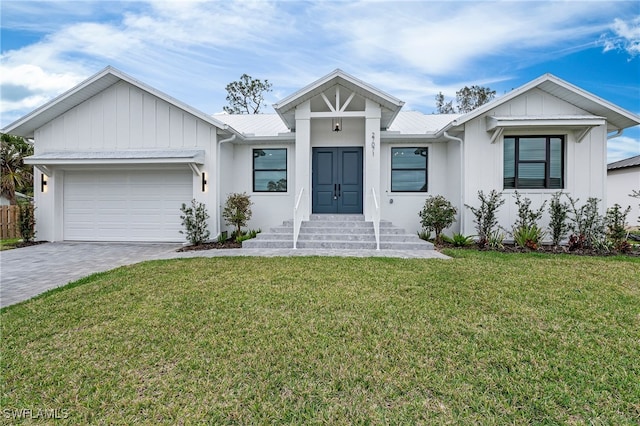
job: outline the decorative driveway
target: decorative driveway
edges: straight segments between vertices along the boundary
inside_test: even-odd
[[[238,249],[177,252],[181,244],[127,243],[96,243],[62,242],[60,243],[48,243],[0,252],[0,307],[8,306],[31,298],[46,291],[66,284],[94,273],[106,271],[118,267],[150,260],[189,257],[256,256],[272,257],[277,256],[318,256],[363,257],[431,258],[448,259],[448,257],[434,250],[407,251],[387,250],[358,250],[272,249]]]

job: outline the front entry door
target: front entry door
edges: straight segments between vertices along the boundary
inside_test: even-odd
[[[326,148],[313,148],[312,169],[312,213],[362,214],[363,210],[363,149],[359,147],[347,147],[343,148],[331,147]]]

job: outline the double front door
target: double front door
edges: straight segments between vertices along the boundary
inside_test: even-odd
[[[362,214],[363,210],[363,149],[359,147],[324,147],[322,148],[313,148],[312,156],[312,213]]]

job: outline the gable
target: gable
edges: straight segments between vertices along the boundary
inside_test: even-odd
[[[404,104],[402,101],[338,69],[323,77],[273,105],[274,108],[289,129],[295,130],[295,113],[296,107],[308,101],[311,105],[311,112],[320,115],[325,113],[327,117],[344,117],[352,115],[352,113],[364,111],[366,99],[372,100],[381,107],[381,128],[385,129],[389,127]]]
[[[37,141],[37,148],[39,152],[54,150],[109,150],[167,148],[176,148],[205,146],[215,139],[217,128],[210,123],[171,103],[128,82],[121,80],[74,106],[37,129],[34,134]]]

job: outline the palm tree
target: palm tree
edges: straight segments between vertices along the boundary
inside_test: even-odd
[[[26,142],[22,138],[6,134],[1,134],[1,140],[0,155],[1,159],[0,172],[0,195],[8,199],[11,204],[16,204],[16,190],[21,189],[23,190],[32,188],[33,174],[32,166],[26,166],[24,163],[24,157],[33,154],[33,147]],[[24,191],[28,193],[33,191]]]

